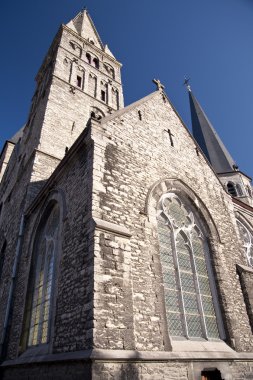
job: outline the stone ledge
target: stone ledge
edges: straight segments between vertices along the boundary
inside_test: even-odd
[[[104,361],[149,362],[155,362],[182,361],[194,362],[205,361],[253,361],[253,352],[248,353],[244,352],[239,353],[232,350],[226,352],[222,351],[207,351],[183,352],[145,351],[121,350],[94,349],[92,350],[87,350],[64,353],[33,356],[21,356],[17,359],[5,361],[0,365],[3,367],[7,367],[14,366],[37,363],[45,363],[65,361]]]
[[[241,273],[242,272],[248,272],[253,274],[253,268],[239,264],[236,265],[238,271]]]
[[[102,231],[110,232],[114,233],[118,235],[130,238],[132,236],[130,232],[126,227],[115,224],[107,221],[96,218],[93,218],[93,220],[95,224],[95,229],[104,230]]]

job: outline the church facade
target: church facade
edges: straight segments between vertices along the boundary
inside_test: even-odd
[[[190,133],[169,100],[160,82],[156,80],[157,91],[124,108],[120,65],[107,46],[103,44],[87,11],[83,10],[67,24],[61,26],[37,75],[37,85],[27,123],[3,148],[0,158],[0,372],[2,379],[33,379],[154,380],[234,380],[253,379],[253,199],[250,178],[239,169],[215,131],[188,85],[194,137]]]

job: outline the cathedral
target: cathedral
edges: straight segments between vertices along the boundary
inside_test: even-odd
[[[193,135],[189,131],[171,103],[160,80],[154,80],[155,91],[125,108],[121,80],[121,65],[101,39],[87,11],[83,9],[73,20],[60,27],[36,77],[36,87],[27,122],[3,147],[0,158],[0,378],[6,380],[236,380],[253,379],[253,196],[250,177],[240,170],[224,145],[186,81],[190,104]]]

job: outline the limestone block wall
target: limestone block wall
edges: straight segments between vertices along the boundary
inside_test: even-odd
[[[67,28],[63,28],[58,48],[55,48],[55,57],[51,73],[52,79],[45,88],[46,92],[46,107],[44,115],[40,115],[39,120],[43,122],[39,139],[39,149],[61,159],[65,153],[65,149],[70,147],[84,129],[90,117],[92,111],[104,115],[123,106],[123,102],[122,89],[120,75],[120,66],[117,61],[108,56],[111,65],[114,69],[115,75],[115,79],[111,76],[105,68],[104,61],[106,54],[80,37]],[[88,45],[90,50],[95,49],[99,60],[99,68],[96,68],[92,62],[88,63],[86,57]],[[105,99],[101,100],[101,90],[106,83]],[[32,121],[36,129],[36,119]],[[77,75],[80,79],[80,83],[77,83]],[[46,81],[46,74],[44,73],[45,78],[40,81]]]
[[[22,176],[17,183],[8,190],[6,197],[1,191],[1,197],[3,204],[0,219],[0,248],[6,240],[6,248],[1,277],[0,280],[0,331],[1,337],[3,332],[3,325],[6,311],[6,307],[11,283],[11,275],[13,270],[19,231],[21,220],[21,216],[25,206],[25,200],[27,188],[30,178],[32,164],[32,160],[24,171]]]
[[[87,82],[90,73],[94,74],[99,79],[98,84],[98,91],[99,89],[101,80],[103,80],[110,85],[110,89],[113,88],[117,89],[120,95],[119,97],[120,101],[119,105],[120,109],[124,106],[123,101],[121,83],[121,64],[114,58],[106,53],[103,48],[99,48],[92,44],[87,40],[81,37],[66,27],[63,27],[63,29],[60,46],[58,54],[58,57],[64,59],[57,59],[56,71],[55,74],[65,80],[72,83],[74,85],[76,84],[74,74],[78,74],[79,68],[83,69],[84,75],[84,86],[80,87],[86,91],[87,91],[87,87],[85,84],[85,79]],[[98,60],[98,65],[94,62],[94,58]],[[70,67],[67,65],[67,61],[71,63]],[[96,97],[100,100],[100,95]],[[109,101],[108,105],[112,106]],[[86,55],[90,55],[90,59]]]
[[[131,380],[174,380],[188,380],[188,367],[189,369],[188,363],[173,362],[169,363],[146,363],[144,362],[140,363],[132,362],[127,363],[95,363],[92,369],[92,379],[97,380],[106,380],[110,378],[114,380],[118,379]]]
[[[90,220],[91,195],[92,144],[86,148],[82,145],[76,153],[73,161],[68,161],[67,157],[61,166],[54,174],[54,179],[50,182],[31,212],[28,211],[25,227],[24,236],[15,289],[11,331],[9,337],[8,354],[7,358],[12,359],[17,358],[19,354],[27,348],[22,339],[22,330],[25,319],[25,306],[28,294],[32,285],[28,283],[33,249],[32,243],[35,231],[47,203],[55,193],[60,201],[60,206],[62,211],[61,232],[62,239],[59,243],[59,250],[57,258],[55,301],[52,317],[52,336],[49,351],[56,353],[75,351],[92,347],[92,338],[93,316],[92,310],[93,300],[93,231]],[[11,274],[7,273],[6,279]]]
[[[123,111],[105,119],[100,125],[93,125],[92,133],[95,144],[93,182],[93,216],[117,225],[126,227],[132,235],[124,244],[115,237],[104,239],[102,232],[96,248],[95,267],[100,272],[95,274],[95,287],[98,291],[95,301],[94,317],[96,321],[94,345],[101,348],[109,347],[109,339],[113,347],[123,349],[127,335],[133,348],[140,350],[167,350],[174,343],[170,341],[163,310],[162,281],[156,227],[154,221],[155,200],[164,192],[169,191],[169,186],[173,187],[173,181],[178,180],[184,189],[190,189],[189,195],[195,203],[207,211],[205,216],[207,224],[215,226],[210,234],[211,258],[228,343],[239,351],[250,351],[252,347],[252,335],[240,284],[236,270],[236,264],[242,262],[241,249],[235,229],[234,208],[229,195],[225,193],[220,182],[196,146],[189,134],[165,97],[157,92]],[[117,298],[116,294],[126,294],[130,286],[132,298],[128,303],[121,298]],[[150,195],[152,190],[160,180],[160,189],[154,199]],[[134,319],[129,321],[127,310],[133,308]],[[111,298],[109,311],[100,307]],[[110,329],[114,329],[114,334],[110,337]],[[122,267],[122,274],[116,269]],[[167,187],[165,179],[171,183]]]
[[[14,148],[14,144],[7,141],[1,156],[0,161],[0,183],[1,181],[7,166],[13,150]]]

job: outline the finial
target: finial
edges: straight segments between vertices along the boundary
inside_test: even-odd
[[[187,78],[185,77],[183,85],[185,85],[188,91],[191,92],[191,88],[189,83],[190,79],[191,78]]]
[[[153,79],[153,83],[155,83],[157,87],[158,92],[159,90],[163,90],[165,87],[160,81],[159,79]]]
[[[83,12],[87,10],[87,7],[85,5],[82,9]]]

